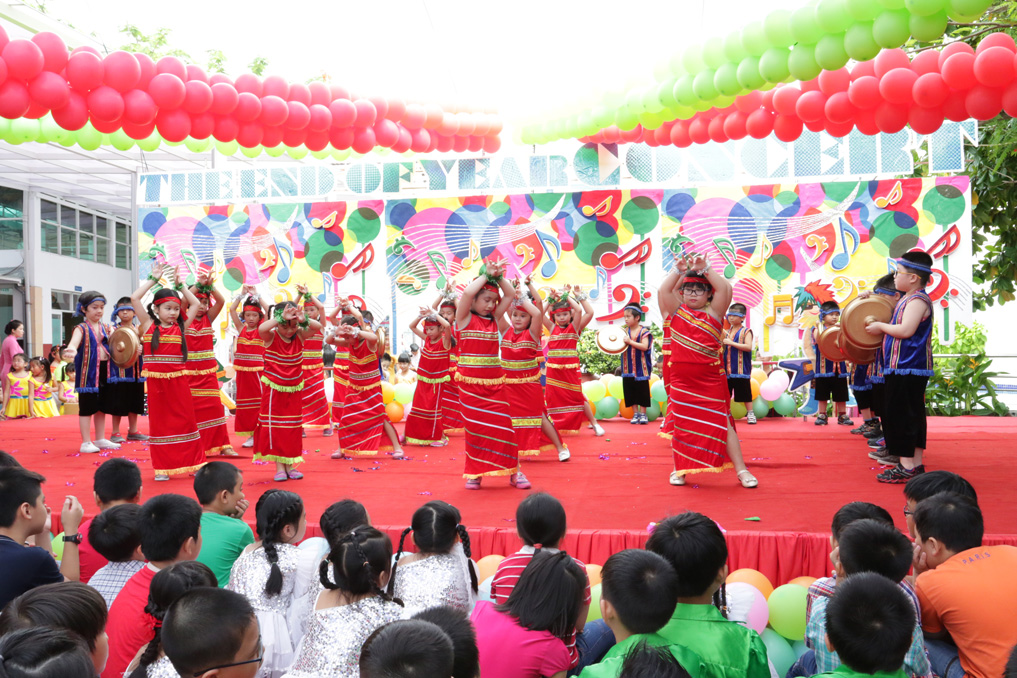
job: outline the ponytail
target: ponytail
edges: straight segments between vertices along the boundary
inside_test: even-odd
[[[127,678],[147,678],[147,671],[149,666],[156,662],[162,652],[161,633],[162,620],[160,616],[156,623],[152,640],[147,644],[144,651],[139,658],[138,666],[131,672]]]
[[[338,590],[354,596],[375,595],[388,602],[402,603],[391,596],[391,589],[383,590],[380,586],[381,575],[388,571],[392,556],[392,544],[388,536],[375,528],[366,526],[360,526],[342,536],[319,566],[319,576],[322,586],[329,590]],[[329,575],[330,568],[334,577],[334,582]]]
[[[724,618],[728,618],[729,611],[726,588],[726,582],[722,582],[720,586],[713,596],[713,605],[718,608]]]

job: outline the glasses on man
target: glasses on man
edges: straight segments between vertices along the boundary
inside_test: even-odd
[[[213,670],[242,666],[256,663],[260,665],[263,661],[264,649],[261,636],[259,635],[257,657],[252,659],[215,666],[193,673],[194,678],[200,678],[206,673]]]

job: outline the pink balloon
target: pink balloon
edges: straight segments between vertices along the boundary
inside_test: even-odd
[[[285,102],[289,111],[284,124],[286,128],[293,129],[305,129],[310,122],[311,116],[310,109],[304,104],[299,101],[293,100]]]
[[[286,129],[282,127],[268,127],[262,126],[262,134],[261,145],[268,148],[273,148],[279,146],[283,141],[285,135]]]
[[[138,53],[133,54],[139,65],[140,69],[140,74],[139,79],[135,87],[141,89],[147,89],[148,85],[157,72],[155,62],[146,54]]]
[[[643,129],[641,125],[637,125],[633,130],[624,130],[620,131],[621,141],[631,143],[639,141],[643,133]]]
[[[849,72],[845,67],[834,71],[822,71],[818,77],[820,89],[826,96],[831,96],[836,93],[846,91],[851,81],[851,76]]]
[[[332,121],[332,115],[329,109],[326,105],[318,104],[312,104],[309,109],[310,116],[308,124],[308,129],[313,132],[326,132],[331,127]]]
[[[875,64],[873,60],[862,62],[855,64],[851,71],[851,77],[853,81],[866,76],[875,76]]]
[[[469,136],[474,134],[476,127],[474,116],[469,113],[461,112],[456,114],[456,119],[458,127],[456,134],[462,136]]]
[[[437,137],[437,144],[432,143],[438,151],[442,153],[446,153],[453,150],[455,137],[441,134],[439,134],[432,136],[432,139]]]
[[[283,76],[275,75],[271,75],[264,78],[263,83],[263,88],[262,97],[269,96],[275,96],[284,100],[288,99],[290,88],[289,84]]]
[[[331,127],[336,128],[352,127],[357,118],[357,109],[353,102],[347,99],[336,99],[331,102],[328,107],[332,117]]]
[[[398,153],[404,153],[410,150],[412,146],[412,137],[408,129],[400,127],[399,130],[398,140],[391,146],[392,150]]]
[[[332,97],[328,85],[320,81],[313,81],[307,85],[309,91],[311,96],[311,105],[321,105],[327,107],[332,100]]]
[[[145,125],[153,121],[158,113],[158,108],[152,97],[145,91],[136,89],[128,92],[124,95],[124,117],[126,121],[136,125]]]
[[[798,99],[802,96],[802,92],[797,87],[786,85],[774,90],[773,99],[773,105],[774,109],[778,114],[785,115],[794,115],[796,110],[796,106]]]
[[[919,76],[929,73],[939,72],[939,53],[935,50],[926,50],[915,55],[911,63],[910,68]]]
[[[407,110],[407,106],[401,99],[390,99],[388,102],[388,110],[385,117],[397,123],[401,123],[405,117]],[[408,146],[406,150],[409,150]]]
[[[146,124],[135,124],[125,120],[122,124],[122,129],[131,139],[140,140],[147,138],[155,131],[155,124],[154,119]]]
[[[411,103],[406,106],[406,112],[403,121],[403,125],[410,130],[418,130],[423,128],[426,118],[426,109],[420,104]],[[424,148],[427,148],[425,143]]]
[[[238,122],[243,123],[250,123],[257,119],[261,114],[262,106],[261,99],[253,93],[249,92],[239,92],[237,105],[233,115]]]
[[[370,127],[358,127],[355,133],[352,145],[353,150],[362,154],[370,152],[376,146],[376,139],[374,129]]]
[[[286,120],[289,111],[286,101],[278,96],[270,94],[261,97],[261,112],[259,118],[260,122],[266,126],[275,126],[280,125]]]
[[[68,49],[65,43],[57,34],[50,32],[41,32],[31,36],[31,41],[37,45],[43,53],[45,70],[55,73],[60,73],[65,67],[67,63],[69,55]]]
[[[881,95],[886,101],[897,104],[906,104],[911,102],[911,90],[918,76],[909,68],[898,68],[892,70],[881,77],[879,87]]]
[[[232,79],[226,75],[222,73],[214,73],[209,76],[207,84],[211,87],[217,84],[226,84],[232,87],[235,85]]]
[[[876,78],[881,78],[892,70],[899,68],[910,68],[910,60],[905,52],[901,49],[883,49],[874,60]]]
[[[43,71],[28,84],[28,89],[32,100],[50,110],[60,108],[67,105],[71,91],[65,78],[51,71]]]
[[[302,83],[294,83],[289,86],[289,95],[287,99],[289,101],[295,101],[300,103],[307,107],[311,106],[312,100],[311,91],[308,86]]]
[[[470,137],[453,136],[453,151],[459,153],[463,153],[470,150]]]
[[[425,105],[425,117],[424,128],[431,130],[438,130],[444,119],[444,113],[440,106],[434,104]]]
[[[490,134],[492,121],[492,116],[486,114],[478,113],[473,115],[475,124],[474,135],[479,136],[487,136]],[[670,131],[669,127],[665,132],[668,136]],[[666,141],[661,143],[667,143]]]
[[[123,115],[125,108],[123,97],[116,90],[103,84],[88,94],[87,101],[90,117],[101,122],[111,122],[119,120]]]
[[[163,110],[156,116],[156,126],[161,136],[168,141],[176,142],[183,141],[189,136],[191,126],[190,117],[182,110]],[[162,75],[169,75],[169,73],[165,73]]]
[[[133,54],[123,51],[116,51],[107,56],[104,61],[104,83],[122,93],[126,92],[136,87],[141,77],[141,65]]]
[[[739,140],[747,136],[747,130],[746,126],[748,115],[741,111],[736,111],[727,115],[724,122],[724,131],[726,136],[732,140]]]
[[[78,53],[83,52],[87,52],[92,54],[101,58],[102,54],[95,48],[91,46],[86,45],[82,45],[73,49],[70,54],[70,57]]]
[[[344,99],[352,101],[353,97],[348,89],[338,84],[331,84],[327,87],[329,88],[331,100]]]
[[[197,115],[207,112],[211,107],[214,99],[212,91],[208,84],[200,80],[190,80],[185,83],[185,99],[183,103],[184,110],[193,115]]]
[[[80,129],[88,122],[88,114],[87,103],[84,96],[78,92],[72,90],[67,105],[60,109],[53,109],[52,114],[54,119],[61,128],[72,131]],[[0,105],[5,101],[5,86],[0,86]],[[4,114],[1,110],[0,115]]]
[[[15,119],[23,117],[31,105],[31,99],[29,91],[25,84],[17,80],[8,80],[0,86],[0,118]]]
[[[760,107],[762,99],[762,93],[755,91],[750,92],[750,93],[736,97],[735,104],[738,110],[748,115]]]
[[[467,138],[467,146],[466,150],[470,152],[480,152],[483,148],[483,144],[484,138],[477,136],[471,136]]]
[[[442,121],[438,128],[439,134],[450,136],[455,135],[458,131],[458,120],[454,113],[445,112]]]
[[[939,52],[939,67],[941,71],[946,60],[954,54],[963,53],[974,55],[975,51],[971,46],[964,42],[960,41],[955,41],[943,47]]]
[[[0,25],[0,52],[3,48],[9,42],[9,38],[5,30]]]
[[[160,73],[155,76],[149,84],[149,92],[154,100],[161,110],[172,110],[180,107],[184,102],[186,95],[186,88],[184,82],[176,76],[170,73]]]
[[[223,82],[218,82],[211,85],[210,89],[212,94],[212,102],[209,110],[216,115],[229,115],[237,108],[239,97],[238,93],[233,85]]]
[[[233,117],[223,116],[217,116],[215,120],[212,136],[219,141],[226,143],[236,140],[240,127],[239,123]]]
[[[1017,52],[1017,45],[1012,36],[1002,31],[987,34],[979,43],[975,51],[979,54],[989,49],[996,47],[1001,47],[1013,53]]]
[[[820,120],[824,115],[824,110],[826,102],[826,98],[820,91],[812,91],[803,93],[796,103],[796,116],[803,121],[807,122]]]
[[[743,622],[750,628],[761,634],[765,630],[769,620],[769,610],[766,598],[759,590],[747,583],[741,582],[734,582],[726,585],[726,591],[729,607],[729,618],[736,622]]]
[[[187,70],[185,65],[181,60],[176,57],[171,56],[167,56],[159,59],[156,63],[156,70],[157,74],[171,74],[184,82],[187,78]]]
[[[709,131],[709,124],[707,120],[700,116],[696,116],[691,122],[689,126],[689,136],[692,142],[701,145],[710,142]]]
[[[260,98],[263,92],[263,85],[259,77],[253,74],[245,73],[236,78],[235,87],[238,93],[250,93]]]
[[[912,97],[917,105],[929,109],[937,108],[945,102],[949,94],[949,90],[942,76],[937,71],[921,75],[916,81],[912,89]]]
[[[978,52],[975,57],[974,68],[974,75],[978,82],[989,87],[1002,88],[1009,84],[1014,78],[1014,52],[1002,46],[994,46]]]
[[[841,91],[833,94],[827,101],[824,108],[824,116],[831,122],[837,124],[842,124],[851,121],[857,109],[851,103],[848,93]]]
[[[209,85],[209,77],[199,66],[192,64],[187,64],[185,67],[186,81],[199,81]]]
[[[329,135],[330,144],[338,150],[345,150],[351,148],[355,137],[355,128],[350,126],[340,128],[334,127],[330,130]]]
[[[502,142],[498,137],[487,136],[483,138],[483,150],[487,153],[492,154],[496,153],[500,150]]]
[[[9,41],[2,51],[2,57],[7,65],[10,76],[23,80],[31,80],[43,70],[45,65],[45,59],[42,49],[35,43],[29,40],[17,39]]]
[[[364,99],[358,99],[353,102],[356,110],[355,126],[359,128],[365,128],[372,127],[377,119],[378,113],[375,104],[368,100]],[[372,149],[375,144],[372,131]],[[364,146],[367,141],[361,141],[360,145]]]
[[[7,80],[8,74],[8,70],[5,62],[0,57],[0,84]]]
[[[879,91],[879,80],[873,76],[864,76],[851,83],[848,90],[848,96],[850,101],[856,108],[863,109],[868,109],[875,108],[882,100]]]
[[[887,102],[883,102],[875,109],[875,122],[879,130],[884,133],[895,133],[900,131],[906,126],[907,122],[908,111],[905,107]]]
[[[386,117],[389,109],[389,104],[386,98],[377,96],[367,98],[375,106],[377,119],[381,119]]]
[[[308,129],[302,129],[296,130],[292,129],[283,129],[282,144],[290,148],[296,148],[305,144],[308,138]]]
[[[89,52],[80,52],[70,56],[65,70],[68,81],[73,88],[84,93],[96,88],[102,84],[104,76],[104,68],[103,61],[97,56]]]
[[[976,82],[974,78],[974,71],[975,55],[965,52],[958,52],[947,58],[941,65],[941,72],[945,82],[953,89],[962,90],[970,89]]]
[[[377,144],[386,148],[390,148],[398,141],[400,128],[393,121],[386,119],[382,119],[377,122],[374,127],[374,131]]]
[[[216,118],[213,114],[209,112],[191,116],[191,122],[190,137],[197,139],[206,139],[210,137],[214,131]]]

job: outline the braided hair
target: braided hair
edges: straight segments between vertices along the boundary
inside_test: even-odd
[[[454,546],[457,538],[461,541],[466,558],[471,559],[470,538],[466,527],[461,524],[461,514],[457,508],[443,501],[435,500],[425,504],[414,512],[410,527],[404,529],[401,535],[395,563],[388,587],[390,594],[394,589],[394,581],[399,559],[402,555],[405,539],[411,531],[414,535],[414,541],[422,554],[448,554]],[[474,593],[478,593],[478,581],[475,569],[470,565],[469,569],[472,589]]]
[[[373,527],[361,525],[341,536],[326,558],[319,564],[319,578],[323,587],[328,590],[337,590],[355,596],[377,596],[388,602],[395,602],[402,606],[401,601],[392,597],[391,592],[381,588],[380,584],[381,576],[390,572],[392,559],[392,544],[390,538],[384,533]]]
[[[335,547],[343,536],[360,526],[370,525],[369,517],[365,508],[362,504],[352,499],[344,499],[330,505],[322,515],[319,524],[323,533],[331,548]]]
[[[147,667],[157,661],[162,653],[161,631],[163,619],[172,604],[182,595],[192,589],[199,587],[218,587],[218,581],[208,565],[195,561],[181,561],[159,571],[152,579],[147,603],[144,610],[156,620],[153,637],[139,658],[139,665],[129,674],[128,678],[147,678]]]
[[[261,496],[256,505],[256,530],[271,567],[271,571],[265,587],[265,592],[270,596],[278,595],[282,592],[283,574],[279,567],[277,547],[283,530],[287,525],[298,525],[304,513],[304,506],[301,497],[295,493],[271,488]]]
[[[167,288],[162,288],[154,294],[153,300],[147,307],[147,312],[150,317],[154,319],[151,346],[153,352],[159,348],[161,324],[155,310],[156,302],[169,297],[176,299],[181,306],[181,313],[178,314],[176,322],[180,331],[181,340],[180,344],[181,348],[182,359],[186,362],[188,355],[185,326],[185,316],[183,302],[180,296],[173,289]]]

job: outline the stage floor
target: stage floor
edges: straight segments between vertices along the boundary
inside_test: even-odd
[[[902,486],[879,484],[874,478],[879,469],[868,457],[864,440],[840,426],[817,427],[799,419],[765,419],[755,426],[738,426],[746,459],[761,485],[753,490],[742,489],[733,472],[693,475],[685,487],[671,487],[667,481],[672,466],[669,443],[657,435],[657,425],[634,426],[620,419],[604,423],[607,435],[598,439],[589,431],[568,439],[573,460],[561,464],[553,453],[523,459],[523,468],[536,490],[548,491],[562,500],[568,513],[570,533],[566,546],[578,558],[599,564],[617,549],[642,546],[649,523],[683,510],[696,510],[712,517],[729,533],[732,567],[756,567],[781,581],[803,574],[818,576],[829,570],[827,538],[832,513],[847,501],[862,500],[885,506],[904,530]],[[527,493],[510,487],[506,477],[485,478],[482,492],[463,488],[463,433],[454,434],[446,448],[407,448],[407,460],[395,461],[388,454],[344,460],[329,460],[337,440],[312,431],[305,440],[304,480],[274,483],[274,464],[252,464],[250,450],[240,449],[241,438],[233,438],[241,457],[229,459],[245,472],[245,490],[252,506],[247,518],[252,523],[254,501],[269,487],[284,487],[303,495],[310,525],[332,501],[349,496],[366,504],[373,523],[396,532],[408,525],[414,508],[436,497],[458,506],[472,535],[475,557],[516,550],[514,508]],[[55,508],[64,494],[76,494],[89,513],[94,511],[90,477],[105,455],[126,457],[140,464],[144,479],[144,498],[171,491],[193,497],[192,480],[185,476],[158,483],[153,480],[147,444],[131,443],[114,452],[80,455],[77,417],[0,422],[0,445],[29,468],[45,475],[48,504]],[[977,488],[988,535],[1017,544],[1013,518],[1017,511],[1017,496],[1005,471],[1009,460],[1001,457],[1017,435],[1017,418],[930,418],[927,469],[950,469],[968,478]]]

